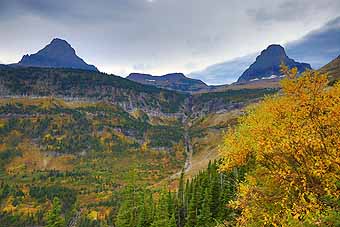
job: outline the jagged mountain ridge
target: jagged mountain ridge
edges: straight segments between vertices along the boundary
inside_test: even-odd
[[[76,52],[68,42],[59,38],[55,38],[45,47],[36,53],[29,55],[24,55],[20,61],[17,65],[20,66],[30,67],[31,66],[36,67],[59,68],[70,68],[87,70],[92,71],[99,71],[95,66],[87,64],[85,61],[76,55]]]
[[[283,47],[279,45],[274,44],[269,46],[264,50],[261,53],[256,59],[254,63],[242,74],[238,80],[238,82],[243,82],[261,79],[265,79],[275,77],[281,76],[283,74],[280,70],[280,64],[283,63],[290,68],[297,67],[298,71],[301,72],[305,71],[307,69],[311,69],[310,65],[306,63],[300,63],[288,57]]]
[[[161,76],[155,76],[148,74],[135,73],[131,73],[127,78],[127,79],[140,83],[149,85],[153,85],[159,87],[167,89],[180,91],[185,92],[191,92],[198,91],[203,89],[207,89],[209,87],[205,83],[200,80],[188,78],[184,74],[180,73],[172,73]]]

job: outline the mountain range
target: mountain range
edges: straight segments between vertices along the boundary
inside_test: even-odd
[[[96,72],[99,70],[94,66],[86,63],[76,55],[76,52],[68,42],[61,39],[56,38],[51,41],[52,42],[35,54],[28,55],[24,55],[22,59],[19,63],[10,65],[12,67],[32,67],[55,68],[65,68],[78,69]],[[311,68],[310,64],[296,62],[296,61],[288,57],[283,47],[279,45],[270,45],[267,49],[263,50],[252,65],[242,73],[241,77],[238,80],[238,82],[250,82],[256,80],[267,79],[274,76],[277,77],[281,75],[280,70],[280,64],[284,63],[290,67],[297,67],[300,72]],[[172,73],[161,76],[154,76],[149,74],[135,73],[131,73],[126,79],[146,85],[150,85],[165,89],[191,93],[196,92],[220,91],[223,86],[209,86],[199,79],[192,79],[186,76],[182,73]],[[238,68],[236,61],[233,67]],[[9,67],[3,64],[2,68]]]
[[[306,69],[311,69],[311,65],[307,63],[301,63],[293,59],[301,59],[298,55],[302,55],[301,50],[305,50],[307,56],[316,55],[321,51],[319,59],[327,60],[331,56],[335,55],[336,50],[340,50],[337,46],[338,42],[334,42],[334,39],[340,38],[339,26],[340,24],[340,18],[337,18],[320,29],[309,34],[300,40],[290,44],[285,48],[279,45],[275,44],[270,45],[257,56],[253,54],[246,56],[224,63],[219,64],[209,67],[201,72],[189,74],[188,77],[181,73],[171,73],[161,76],[155,76],[148,74],[136,73],[132,73],[126,78],[132,81],[146,85],[150,85],[165,89],[192,93],[197,92],[222,91],[231,87],[225,85],[213,86],[209,86],[200,79],[193,79],[189,77],[206,79],[208,81],[215,80],[219,80],[220,84],[226,80],[230,83],[228,76],[237,73],[238,76],[237,83],[249,83],[256,80],[269,79],[281,76],[280,68],[280,64],[284,63],[291,68],[296,66],[301,73]],[[65,40],[55,38],[45,47],[36,53],[29,55],[24,55],[19,63],[8,65],[0,65],[0,69],[4,69],[8,67],[32,67],[55,68],[63,68],[78,69],[96,72],[99,72],[95,66],[88,64],[82,59],[78,57],[73,47]],[[327,41],[330,45],[327,50],[322,50],[323,41]],[[293,58],[288,57],[287,53],[292,53]],[[316,66],[315,59],[310,59]],[[308,47],[316,52],[306,50]]]

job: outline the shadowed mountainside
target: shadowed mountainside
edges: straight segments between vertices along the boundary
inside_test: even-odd
[[[55,38],[45,47],[36,53],[29,55],[24,55],[21,60],[17,65],[20,66],[46,67],[49,68],[70,68],[87,70],[92,71],[99,71],[95,66],[87,64],[84,60],[77,56],[75,51],[70,44],[66,41],[61,39]]]
[[[280,64],[284,64],[291,68],[296,67],[300,73],[307,69],[311,69],[310,65],[306,63],[299,63],[288,57],[283,47],[279,45],[271,45],[261,52],[261,53],[256,59],[256,60],[241,76],[238,80],[238,82],[242,82],[255,80],[273,78],[281,76],[282,72],[280,70]]]

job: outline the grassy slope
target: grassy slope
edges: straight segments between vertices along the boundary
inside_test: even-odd
[[[237,109],[222,113],[216,113],[205,116],[194,120],[190,129],[191,133],[191,141],[193,148],[194,153],[192,160],[192,165],[191,169],[187,172],[187,176],[190,177],[197,175],[200,170],[205,169],[209,162],[215,160],[219,158],[219,152],[218,154],[219,145],[223,140],[223,136],[227,129],[237,123],[237,117],[242,114],[242,109]]]

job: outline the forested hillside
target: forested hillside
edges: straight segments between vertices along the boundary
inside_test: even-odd
[[[159,189],[168,186],[173,190],[177,187],[181,169],[185,168],[186,178],[192,178],[208,165],[209,160],[219,159],[217,151],[217,140],[222,137],[224,129],[230,124],[235,125],[235,119],[247,104],[259,101],[264,95],[275,93],[276,89],[247,89],[209,94],[186,95],[136,83],[116,76],[78,70],[61,69],[18,68],[6,67],[0,71],[0,153],[1,157],[0,184],[1,211],[0,224],[8,226],[24,226],[43,225],[48,223],[48,217],[62,217],[63,223],[79,223],[81,217],[84,223],[94,222],[111,224],[115,222],[120,202],[124,201],[122,195],[130,181],[128,172],[133,169],[138,176],[134,183],[139,188],[150,190],[157,202]],[[49,211],[58,213],[53,216]]]
[[[184,164],[185,158],[182,124],[175,118],[150,118],[142,111],[129,114],[119,107],[105,103],[69,102],[53,98],[38,98],[34,99],[20,98],[16,99],[11,98],[0,100],[0,153],[1,157],[0,184],[1,212],[0,225],[17,226],[21,223],[29,223],[42,224],[46,221],[42,218],[46,214],[54,197],[58,197],[63,207],[63,213],[67,217],[71,216],[77,207],[88,207],[95,206],[97,211],[103,214],[111,211],[110,201],[113,193],[125,186],[127,173],[131,169],[136,169],[140,177],[137,183],[150,185],[180,170]]]

